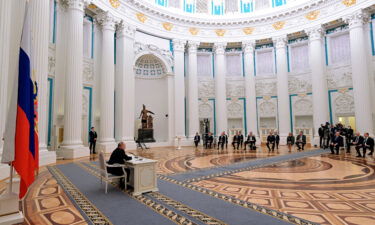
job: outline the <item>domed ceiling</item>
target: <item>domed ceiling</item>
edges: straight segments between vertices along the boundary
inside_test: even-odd
[[[176,12],[190,14],[190,16],[236,16],[248,16],[255,13],[260,14],[272,12],[301,4],[309,0],[142,0],[144,1],[167,9]]]

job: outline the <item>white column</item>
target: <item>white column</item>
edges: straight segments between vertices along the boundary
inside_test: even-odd
[[[325,124],[325,122],[329,122],[328,92],[327,81],[325,74],[324,52],[323,45],[323,38],[324,30],[321,25],[305,30],[309,37],[309,59],[311,71],[312,86],[313,110],[314,145],[319,146],[319,137],[318,130],[321,124]]]
[[[198,89],[197,66],[197,47],[199,46],[199,42],[188,41],[188,58],[189,56],[188,63],[188,104],[189,126],[189,132],[188,134],[189,138],[194,138],[196,132],[199,132],[199,120],[198,97]]]
[[[277,80],[277,91],[278,97],[277,95],[278,105],[278,119],[279,127],[278,131],[280,136],[280,144],[286,144],[286,138],[288,134],[291,130],[290,123],[290,108],[288,88],[288,78],[286,46],[286,36],[274,38],[274,44],[276,47],[276,58]]]
[[[255,80],[254,67],[254,49],[255,41],[247,41],[242,43],[242,47],[244,55],[245,80],[245,86],[246,108],[246,121],[247,129],[248,133],[251,132],[259,139],[258,129],[257,124],[256,98]]]
[[[83,146],[81,137],[82,115],[82,94],[83,90],[82,79],[83,66],[82,68],[83,58],[83,16],[84,0],[67,0],[65,3],[67,8],[66,15],[66,44],[67,42],[66,51],[65,88],[64,111],[64,139],[60,150],[58,150],[57,154],[68,159],[81,157],[89,155],[89,150]]]
[[[367,64],[368,59],[367,58],[365,38],[364,25],[365,23],[367,26],[368,19],[368,15],[361,10],[360,10],[350,15],[343,19],[349,24],[350,34],[351,65],[352,67],[354,101],[355,105],[356,129],[363,134],[364,132],[368,132],[372,136],[374,135],[373,120],[373,108],[372,104],[375,104],[371,98],[370,85],[370,77],[371,79],[369,68]]]
[[[5,123],[8,110],[8,79],[10,68],[9,57],[11,33],[11,9],[12,1],[0,1],[0,44],[0,62],[0,121],[2,121],[0,124],[0,158],[2,157],[3,147],[3,136],[5,129]],[[9,175],[9,166],[2,164],[0,164],[0,181]]]
[[[168,104],[168,141],[172,144],[170,145],[175,145],[175,136],[176,138],[175,131],[175,112],[174,103],[175,99],[174,92],[174,75],[172,74],[167,74],[168,95],[168,100],[167,98]]]
[[[226,88],[226,72],[225,53],[226,43],[221,42],[219,43],[215,43],[214,46],[215,58],[214,62],[215,74],[215,94],[216,116],[216,135],[220,135],[220,133],[224,131],[227,133],[227,126],[228,122],[227,117],[227,111]]]
[[[134,36],[136,28],[122,21],[118,25],[117,29],[116,52],[116,64],[115,91],[116,95],[115,102],[116,100],[115,115],[116,126],[115,133],[116,141],[124,141],[127,145],[127,149],[135,149],[136,147],[134,140],[135,112],[134,113],[135,99],[135,84],[133,67],[134,55]]]
[[[175,77],[174,75],[175,87],[174,85],[175,99],[174,103],[175,109],[175,136],[181,138],[186,138],[185,131],[185,103],[184,105],[185,97],[184,71],[184,53],[186,41],[184,40],[179,40],[175,39],[173,40],[174,58],[174,71]]]
[[[47,102],[48,90],[48,59],[49,37],[49,20],[45,19],[49,17],[49,1],[44,1],[32,0],[30,3],[32,44],[31,60],[32,65],[31,66],[34,78],[37,82],[38,86],[38,119],[39,153],[39,164],[44,165],[54,163],[56,162],[56,153],[52,151],[47,151],[47,132],[48,106]]]
[[[102,31],[102,55],[101,59],[100,80],[100,131],[98,135],[99,137],[98,149],[106,152],[110,152],[115,149],[116,145],[114,137],[114,103],[115,99],[114,94],[115,89],[114,84],[115,77],[114,52],[114,38],[115,28],[116,24],[114,16],[108,12],[104,12],[96,16],[96,21],[101,25]]]

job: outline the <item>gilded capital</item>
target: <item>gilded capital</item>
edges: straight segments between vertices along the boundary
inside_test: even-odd
[[[85,5],[85,1],[83,0],[60,0],[60,4],[65,8],[69,10],[69,9],[74,10],[78,10],[83,12],[84,10]]]
[[[117,38],[127,37],[128,38],[134,39],[134,36],[136,31],[136,27],[127,23],[123,20],[121,20],[116,26]]]
[[[285,36],[278,36],[280,37],[276,37],[272,38],[274,45],[277,48],[285,48],[287,43],[287,37]]]
[[[191,53],[196,53],[197,51],[198,46],[199,48],[200,42],[196,41],[188,41],[188,52]]]

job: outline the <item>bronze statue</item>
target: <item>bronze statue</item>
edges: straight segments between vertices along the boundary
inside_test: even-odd
[[[140,114],[139,118],[141,118],[142,128],[143,129],[148,128],[152,128],[152,118],[151,121],[151,127],[148,127],[148,117],[149,117],[148,115],[149,113],[154,115],[154,113],[146,109],[146,107],[143,103],[143,108]]]
[[[150,115],[148,115],[147,122],[147,127],[148,129],[152,129],[153,127],[153,117]]]

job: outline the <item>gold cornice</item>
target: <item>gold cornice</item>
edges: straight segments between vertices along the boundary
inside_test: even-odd
[[[247,35],[251,35],[253,33],[254,29],[253,27],[245,27],[247,28],[243,28],[243,32]]]
[[[117,9],[120,5],[120,1],[118,0],[109,0],[110,3],[112,7]]]
[[[284,26],[286,22],[284,21],[279,21],[273,24],[272,25],[275,30],[279,30],[283,29]]]
[[[356,0],[343,0],[342,3],[343,4],[348,7],[353,5],[356,4]]]
[[[217,36],[221,37],[225,35],[226,31],[227,30],[221,29],[217,29],[216,31],[215,29],[215,34],[216,32]]]
[[[164,29],[168,31],[171,31],[174,25],[173,24],[168,22],[165,22],[162,24]]]
[[[307,19],[312,21],[313,20],[317,19],[320,13],[320,11],[318,10],[314,10],[316,11],[312,11],[306,14],[305,17]]]
[[[137,14],[136,12],[136,16],[139,21],[143,23],[147,20],[147,16],[146,16],[142,13],[138,12]]]
[[[192,28],[189,28],[189,32],[193,35],[195,36],[196,35],[199,33],[199,29],[194,27],[190,27]]]

